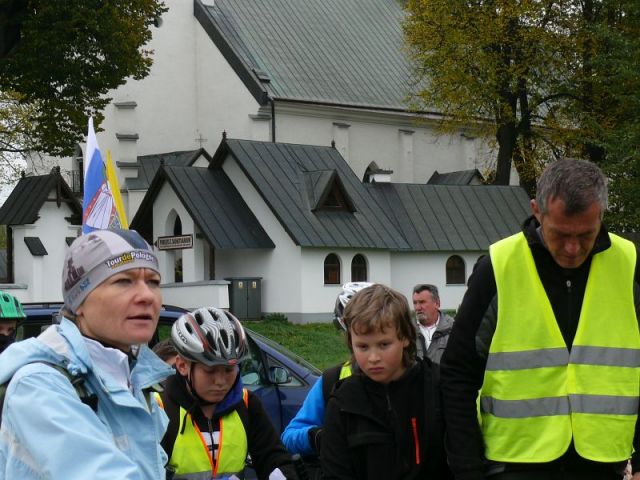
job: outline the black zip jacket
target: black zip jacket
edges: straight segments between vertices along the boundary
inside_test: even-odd
[[[185,379],[176,373],[164,382],[164,391],[161,395],[165,411],[169,418],[169,424],[161,444],[170,459],[179,430],[180,420],[180,406],[191,413],[192,417],[200,430],[205,435],[213,429],[218,430],[219,418],[233,410],[237,410],[243,422],[247,435],[248,450],[252,461],[252,466],[255,470],[259,479],[267,479],[269,475],[275,468],[279,468],[285,475],[287,479],[298,479],[291,461],[291,457],[284,447],[258,397],[249,391],[248,404],[246,408],[241,395],[235,395],[239,400],[216,411],[211,419],[207,419],[195,402],[188,390]],[[227,395],[226,399],[231,395],[242,390],[237,382]],[[219,405],[225,405],[225,400]]]
[[[412,367],[399,379],[386,385],[372,381],[364,374],[355,374],[337,383],[327,406],[321,453],[321,462],[324,479],[351,479],[373,480],[412,479],[439,480],[449,478],[443,447],[443,427],[441,410],[437,392],[432,382],[431,363],[427,360],[418,363]]]
[[[562,457],[546,464],[499,464],[485,461],[483,441],[476,414],[476,398],[482,385],[488,352],[497,320],[497,294],[495,278],[489,255],[479,261],[469,281],[469,287],[458,310],[455,323],[442,361],[440,370],[447,432],[446,447],[450,465],[457,480],[484,479],[485,475],[495,472],[536,468],[580,472],[601,472],[604,479],[623,466],[597,463],[579,457],[572,444]],[[533,216],[525,222],[523,229],[533,256],[538,273],[567,346],[571,348],[576,331],[593,254],[609,248],[611,244],[606,228],[602,226],[590,256],[579,268],[565,270],[556,263],[542,242],[537,231],[539,224]],[[635,453],[631,461],[635,472],[640,468],[638,456],[640,435],[637,422],[634,443]],[[636,260],[634,291],[637,313],[640,270]],[[602,332],[605,336],[607,326],[603,324]]]

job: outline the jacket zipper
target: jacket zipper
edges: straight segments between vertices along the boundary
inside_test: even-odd
[[[211,419],[207,417],[207,421],[208,431],[209,435],[211,444],[210,451],[208,452],[211,459],[212,471],[214,477],[217,473],[217,464],[216,459],[214,455],[214,444],[213,427]],[[218,445],[218,449],[221,447]]]
[[[575,331],[573,327],[574,321],[572,310],[572,281],[569,279],[566,280],[567,294],[567,309],[568,307],[567,313],[568,323],[565,328],[569,329],[573,334],[574,338],[571,341],[571,346],[573,343],[573,341],[577,332],[577,325]],[[571,347],[568,349],[571,350]]]

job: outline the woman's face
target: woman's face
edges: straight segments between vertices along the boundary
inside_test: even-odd
[[[162,300],[160,286],[160,275],[151,269],[137,268],[118,273],[106,279],[88,295],[76,312],[77,316],[76,322],[80,330],[84,335],[128,352],[132,345],[149,342],[157,326]]]

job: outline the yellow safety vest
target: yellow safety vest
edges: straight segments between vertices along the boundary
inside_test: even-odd
[[[346,378],[352,375],[351,361],[347,361],[343,365],[340,370],[339,376],[339,380]]]
[[[233,474],[242,479],[244,475],[245,462],[248,450],[247,437],[241,418],[235,410],[225,415],[219,419],[219,442],[216,458],[214,463],[201,432],[188,413],[181,407],[179,412],[180,418],[179,433],[184,427],[184,433],[177,435],[168,466],[175,471],[174,480],[208,480],[227,477]],[[245,405],[248,405],[248,391],[243,388],[243,398]]]
[[[498,301],[498,318],[487,361],[484,381],[480,395],[481,422],[487,458],[496,461],[536,463],[554,460],[565,452],[573,439],[576,450],[583,458],[600,462],[622,461],[630,457],[639,403],[640,375],[640,335],[634,305],[633,286],[636,251],[632,243],[610,233],[612,247],[593,256],[576,334],[570,354],[565,343],[540,278],[524,234],[518,233],[491,246],[490,253],[496,281]]]

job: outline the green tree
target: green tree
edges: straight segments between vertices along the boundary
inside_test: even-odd
[[[417,80],[422,86],[414,100],[424,107],[434,107],[444,115],[443,130],[471,125],[482,136],[494,138],[498,146],[495,183],[508,184],[511,165],[514,160],[523,181],[535,178],[536,168],[532,153],[545,149],[544,137],[532,126],[542,118],[548,103],[553,101],[549,71],[554,71],[556,76],[568,77],[564,51],[568,49],[566,36],[556,33],[552,25],[553,17],[566,17],[563,7],[567,2],[550,2],[502,0],[492,1],[434,0],[409,0],[407,4],[408,16],[405,25],[406,37],[416,66]]]
[[[21,170],[25,165],[22,159],[35,144],[31,134],[35,127],[31,119],[34,115],[33,105],[21,103],[21,96],[13,92],[0,92],[0,186],[12,184],[18,179]]]
[[[14,110],[8,109],[3,112],[0,121],[1,135],[12,129],[11,125],[21,126],[12,138],[4,136],[0,137],[0,151],[42,150],[53,155],[72,155],[76,143],[84,138],[88,116],[93,115],[98,124],[102,117],[100,112],[110,100],[105,94],[124,83],[128,78],[140,79],[148,74],[152,62],[150,50],[143,48],[151,38],[151,26],[166,10],[163,0],[0,0],[0,92],[12,92],[1,95],[12,99]],[[18,113],[19,120],[12,116],[12,112]],[[24,118],[25,109],[30,113]]]
[[[415,62],[417,91],[414,101],[421,109],[436,108],[444,115],[443,130],[470,125],[497,145],[495,183],[507,184],[513,161],[524,187],[533,194],[535,179],[546,161],[565,156],[586,157],[600,164],[612,178],[612,197],[616,208],[629,214],[634,207],[621,189],[638,181],[629,168],[621,166],[638,164],[638,132],[637,109],[640,96],[639,54],[640,50],[639,7],[637,0],[468,0],[408,0],[406,7],[408,15],[404,27],[410,55]]]
[[[578,127],[568,131],[569,144],[577,154],[598,163],[610,178],[610,210],[607,215],[607,222],[618,232],[637,232],[640,227],[640,125],[640,13],[640,3],[636,1],[586,1],[581,11],[582,34],[578,43],[581,59],[574,84],[576,101],[566,104],[567,112],[562,115],[573,120]]]

